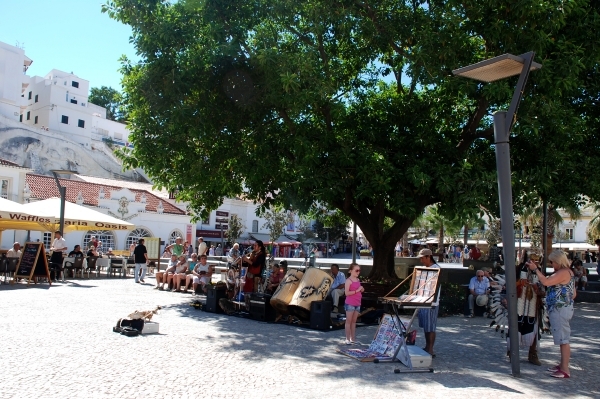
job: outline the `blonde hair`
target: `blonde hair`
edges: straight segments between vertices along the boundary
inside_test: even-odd
[[[553,263],[557,263],[560,266],[559,269],[564,268],[569,268],[569,262],[567,257],[563,251],[559,250],[554,250],[548,255],[548,259],[552,261]]]

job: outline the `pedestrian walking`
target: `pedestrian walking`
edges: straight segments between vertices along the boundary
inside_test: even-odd
[[[138,244],[135,248],[133,252],[135,265],[135,273],[134,275],[135,279],[135,283],[145,283],[144,278],[146,274],[148,261],[147,250],[144,244],[144,239],[139,239]],[[141,270],[141,277],[140,274],[140,268]]]

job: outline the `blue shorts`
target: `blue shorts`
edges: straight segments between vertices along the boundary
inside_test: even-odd
[[[345,311],[348,312],[353,311],[360,312],[360,306],[354,306],[346,304],[344,306]]]

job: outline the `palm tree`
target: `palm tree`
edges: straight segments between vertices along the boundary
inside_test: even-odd
[[[537,204],[523,209],[518,218],[522,225],[528,227],[532,230],[536,227],[541,231],[543,231],[543,201],[540,199]],[[556,207],[552,204],[548,204],[547,236],[542,238],[545,242],[545,249],[544,251],[546,256],[552,246],[552,242],[555,234],[555,230],[564,220]],[[572,220],[580,219],[582,214],[580,208],[575,205],[561,208]]]

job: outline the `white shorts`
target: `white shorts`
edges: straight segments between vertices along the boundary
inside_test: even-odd
[[[207,284],[209,281],[209,277],[205,276],[201,277],[195,276],[193,278],[193,282],[194,284],[198,284],[202,283],[203,284]]]

